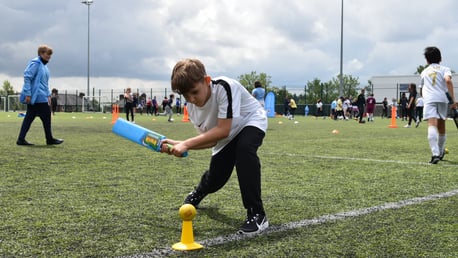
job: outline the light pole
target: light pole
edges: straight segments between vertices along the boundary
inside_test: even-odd
[[[341,30],[340,49],[340,78],[339,93],[339,97],[343,95],[343,16],[344,0],[341,0]]]
[[[80,2],[88,6],[88,13],[87,18],[88,16],[87,39],[87,95],[89,98],[90,94],[90,6],[93,2],[93,0],[84,0]]]

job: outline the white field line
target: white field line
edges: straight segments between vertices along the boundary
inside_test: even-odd
[[[343,160],[356,161],[361,161],[377,163],[391,163],[400,164],[421,165],[428,165],[437,166],[437,164],[433,165],[428,162],[411,162],[407,161],[391,160],[381,160],[377,159],[361,158],[349,157],[345,156],[341,157],[337,156],[331,156],[309,155],[297,154],[289,153],[266,153],[264,154],[276,156],[280,155],[294,157],[310,158],[325,159]],[[458,164],[449,163],[446,161],[441,161],[439,162],[440,166],[451,167],[458,167]]]
[[[380,160],[376,159],[360,158],[348,157],[328,156],[310,156],[314,158],[325,159],[346,160],[362,161],[378,163],[392,163],[401,164],[422,165],[432,165],[436,166],[438,164],[431,164],[428,162],[413,162],[394,160]],[[458,166],[458,164],[455,164],[445,163],[445,161],[438,162],[441,166],[456,167]]]
[[[311,219],[307,219],[295,222],[292,222],[277,226],[273,225],[259,235],[264,235],[292,230],[314,225],[324,224],[330,222],[343,220],[348,218],[357,217],[381,211],[401,208],[412,205],[420,204],[424,202],[446,198],[458,195],[458,189],[451,191],[427,196],[414,198],[395,202],[386,203],[382,205],[333,214],[325,215]],[[255,236],[249,236],[237,234],[231,234],[229,235],[217,237],[200,241],[196,241],[204,246],[204,248],[237,241],[253,237]],[[132,258],[162,257],[181,251],[175,251],[170,247],[159,249],[154,249],[149,253],[139,254],[125,257]]]

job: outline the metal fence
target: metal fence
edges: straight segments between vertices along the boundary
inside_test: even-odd
[[[57,112],[111,112],[111,108],[113,104],[119,105],[121,109],[124,107],[123,90],[111,90],[105,91],[93,89],[91,96],[86,96],[86,94],[77,90],[67,90],[59,91],[57,98]],[[8,95],[8,96],[0,98],[0,111],[11,112],[22,111],[26,111],[26,105],[20,103],[19,99],[19,95]],[[156,96],[159,103],[162,102],[163,98],[173,92],[167,89],[159,90],[154,89],[133,89],[133,92],[139,96],[152,97]]]

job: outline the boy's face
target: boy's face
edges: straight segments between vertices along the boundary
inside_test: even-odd
[[[207,101],[210,97],[211,96],[210,83],[210,77],[206,77],[203,81],[194,84],[194,85],[184,96],[187,101],[188,102],[200,107],[204,106]]]

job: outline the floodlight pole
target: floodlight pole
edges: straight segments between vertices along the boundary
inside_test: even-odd
[[[90,96],[90,6],[93,2],[93,0],[84,0],[80,2],[88,6],[88,13],[87,17],[88,19],[87,28],[87,96]]]
[[[344,0],[341,0],[341,32],[340,51],[340,73],[339,77],[340,79],[339,92],[339,96],[342,96],[343,94],[343,16]]]

